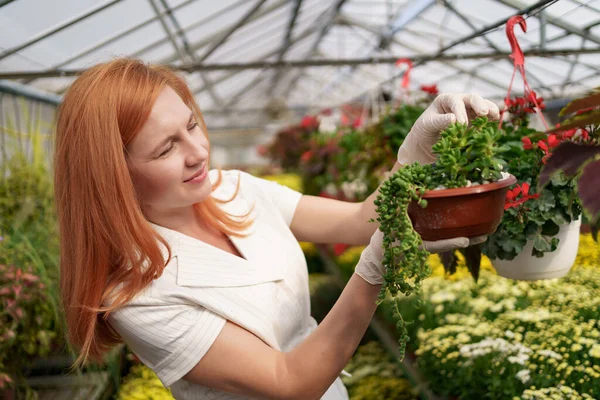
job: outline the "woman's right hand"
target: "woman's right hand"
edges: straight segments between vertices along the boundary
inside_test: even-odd
[[[383,240],[383,234],[378,228],[372,236],[369,245],[363,250],[359,261],[355,269],[355,273],[372,285],[378,285],[383,284],[383,275],[385,272],[385,268],[382,262],[384,257]],[[487,238],[487,236],[472,237],[474,238],[460,237],[436,241],[423,241],[423,248],[431,253],[440,253],[460,248],[465,248],[477,244],[483,243]]]

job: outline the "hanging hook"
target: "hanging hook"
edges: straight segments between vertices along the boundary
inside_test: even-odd
[[[402,88],[407,89],[409,85],[410,81],[410,73],[413,67],[413,64],[411,60],[407,58],[402,58],[397,60],[395,65],[398,67],[399,66],[406,63],[407,67],[408,67],[403,76],[402,84]]]
[[[524,55],[522,50],[519,44],[514,31],[514,27],[517,23],[525,34],[527,30],[526,20],[520,15],[517,15],[510,17],[506,24],[506,33],[513,53],[509,57],[513,59],[515,66],[520,66],[524,65]]]

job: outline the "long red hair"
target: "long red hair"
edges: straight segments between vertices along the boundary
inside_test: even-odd
[[[126,147],[145,123],[160,92],[168,84],[192,110],[203,131],[208,132],[200,110],[183,78],[167,67],[148,65],[138,60],[122,58],[91,67],[72,84],[59,108],[56,127],[54,180],[60,235],[60,280],[61,300],[66,318],[69,342],[80,352],[75,364],[80,367],[88,358],[99,362],[108,350],[122,340],[107,322],[108,314],[125,304],[150,284],[153,279],[161,275],[166,263],[160,248],[161,242],[168,250],[170,259],[171,253],[167,244],[149,225],[136,198],[136,190],[128,169]],[[199,217],[216,229],[229,235],[242,236],[241,232],[252,223],[247,214],[238,218],[224,212],[218,205],[216,200],[211,196],[206,200],[195,205]],[[213,191],[220,182],[220,177],[213,187]]]

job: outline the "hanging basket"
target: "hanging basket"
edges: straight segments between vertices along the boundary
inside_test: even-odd
[[[554,252],[544,253],[543,257],[536,257],[531,255],[533,246],[533,242],[529,241],[522,251],[512,260],[492,260],[492,263],[499,275],[506,278],[518,280],[540,280],[560,278],[566,275],[570,270],[574,264],[578,252],[581,222],[581,218],[568,224],[562,225],[558,233],[555,237],[559,239],[559,243],[557,248]]]
[[[427,200],[427,207],[421,208],[415,201],[409,205],[408,212],[414,228],[421,236],[423,240],[431,241],[462,237],[471,237],[491,234],[497,229],[504,212],[505,197],[509,187],[518,181],[511,175],[506,178],[496,182],[475,186],[459,188],[426,191],[422,197]]]

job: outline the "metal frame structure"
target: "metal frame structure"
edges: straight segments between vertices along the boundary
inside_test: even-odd
[[[393,65],[399,57],[412,59],[415,67],[434,62],[449,68],[449,75],[437,78],[443,81],[462,75],[473,81],[480,81],[501,92],[507,85],[477,71],[499,60],[505,65],[512,64],[507,53],[486,35],[501,29],[509,17],[501,18],[491,23],[473,17],[451,0],[419,0],[400,4],[384,0],[386,24],[374,24],[358,18],[349,11],[355,4],[355,0],[329,0],[327,7],[319,8],[324,3],[310,0],[240,0],[214,8],[212,14],[181,24],[176,14],[198,4],[200,0],[185,0],[171,6],[168,0],[147,0],[154,15],[89,46],[63,60],[39,71],[28,68],[22,71],[2,67],[2,62],[52,38],[56,34],[76,25],[81,26],[90,18],[100,15],[112,6],[130,0],[104,0],[104,2],[34,36],[19,44],[0,51],[0,80],[21,80],[17,82],[0,82],[0,91],[8,91],[55,102],[68,87],[69,83],[48,96],[36,89],[28,90],[25,85],[40,86],[46,78],[75,76],[84,70],[76,64],[115,43],[159,23],[165,36],[128,53],[132,57],[143,58],[168,44],[173,50],[153,62],[170,65],[186,73],[198,75],[202,85],[193,89],[195,96],[207,91],[215,109],[227,113],[247,109],[259,99],[266,104],[272,98],[287,99],[305,90],[309,83],[312,90],[301,97],[318,100],[327,92],[331,101],[350,100],[366,95],[372,88],[355,88],[362,82],[371,81],[377,85],[388,85],[403,75],[393,68],[384,76],[373,67],[383,64]],[[535,87],[557,97],[574,85],[585,91],[585,76],[593,81],[600,72],[600,67],[594,62],[585,61],[588,55],[599,53],[600,36],[592,31],[600,23],[600,9],[583,0],[568,0],[577,8],[582,8],[599,17],[580,28],[550,11],[557,0],[542,0],[530,5],[521,0],[485,0],[497,3],[517,14],[538,18],[540,23],[538,40],[532,41],[529,35],[525,53],[531,57],[550,57],[562,59],[567,66],[566,71],[558,72],[544,65],[536,65],[528,75]],[[413,24],[431,20],[428,13],[433,6],[444,11],[441,24],[451,15],[460,20],[471,32],[460,34],[454,26],[441,26],[437,28],[454,38],[448,43],[439,45],[435,51],[424,51],[403,36],[405,32],[431,42],[432,33],[418,31]],[[332,43],[329,34],[333,27],[356,29],[356,36],[372,47],[364,57],[330,57]],[[290,6],[281,25],[269,23],[246,43],[241,43],[239,32],[251,23],[257,26],[270,15],[285,6]],[[244,6],[246,10],[227,24],[191,42],[187,34],[217,18],[225,18]],[[491,51],[474,51],[464,54],[449,52],[461,44],[484,43]],[[220,90],[229,80],[239,76],[233,81],[238,87],[224,98]],[[220,52],[236,62],[217,62],[212,56],[226,44],[226,52]],[[555,43],[567,37],[580,37],[576,45],[556,47]],[[15,0],[0,0],[0,9],[6,10],[19,3]],[[235,53],[250,49],[255,49],[242,59],[235,59]],[[290,105],[290,110],[301,110],[313,104],[303,104],[298,106]],[[466,66],[462,60],[482,60],[479,64]],[[561,84],[547,84],[547,76]],[[210,75],[214,71],[232,71],[225,74]],[[239,74],[250,70],[259,70],[257,74]],[[409,54],[398,54],[398,48],[406,50]],[[269,48],[260,52],[262,42]],[[317,67],[326,73],[315,73]],[[273,35],[280,41],[277,47]],[[484,42],[473,42],[480,38]]]

